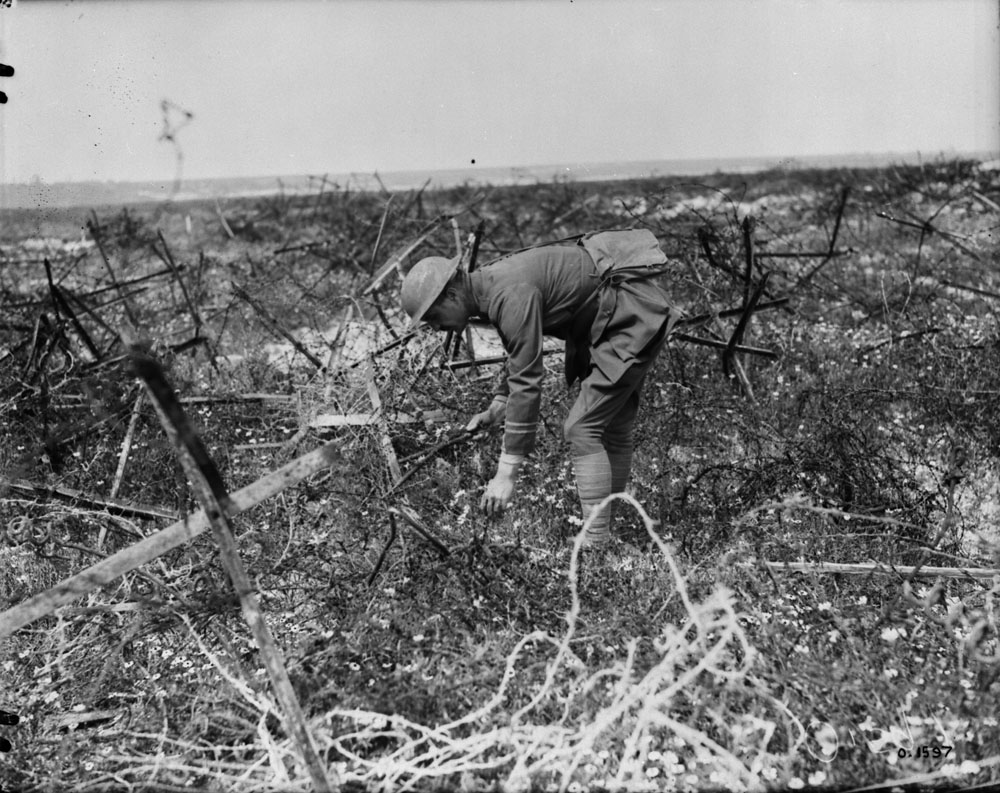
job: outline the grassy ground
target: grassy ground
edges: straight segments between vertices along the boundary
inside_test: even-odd
[[[107,210],[9,214],[4,218],[0,275],[0,470],[3,476],[186,513],[197,507],[155,415],[122,367],[117,332],[126,327],[149,341],[180,396],[231,397],[186,405],[231,490],[241,487],[325,440],[339,438],[342,462],[236,519],[240,546],[322,755],[344,784],[355,789],[659,790],[837,788],[877,783],[941,788],[1000,781],[1000,686],[996,580],[912,575],[896,570],[862,574],[777,570],[766,562],[882,563],[889,566],[1000,567],[998,279],[1000,178],[963,161],[874,171],[783,172],[677,180],[362,194],[330,189],[304,196]],[[499,452],[499,433],[443,445],[490,398],[499,368],[443,369],[440,339],[421,338],[374,359],[374,377],[387,412],[439,411],[446,421],[389,424],[395,453],[410,478],[394,487],[376,428],[308,429],[314,415],[369,410],[364,368],[338,358],[324,374],[288,347],[234,289],[235,283],[327,361],[334,351],[316,339],[350,310],[355,329],[400,327],[394,275],[373,295],[361,295],[375,268],[430,229],[414,256],[455,253],[456,239],[485,221],[481,261],[510,249],[595,228],[640,224],[653,229],[676,264],[667,286],[689,316],[740,305],[745,293],[744,219],[749,216],[756,257],[753,286],[769,273],[764,301],[788,296],[789,303],[753,317],[743,343],[781,351],[778,362],[744,356],[745,385],[724,373],[718,352],[678,341],[671,344],[646,384],[630,502],[620,505],[615,548],[581,560],[572,549],[578,509],[560,427],[575,394],[563,385],[559,355],[550,356],[540,446],[526,467],[514,505],[500,521],[478,515],[475,504]],[[21,713],[21,724],[0,730],[14,745],[0,761],[3,790],[128,789],[304,790],[309,787],[209,538],[201,537],[2,641],[0,708]],[[14,604],[164,524],[11,489],[0,500],[0,609]],[[390,547],[390,507],[409,507],[450,550],[446,557],[404,525]],[[45,256],[87,338],[53,303],[42,260]],[[691,332],[727,340],[737,323],[709,318]],[[36,238],[80,239],[81,231],[101,244],[72,251]]]

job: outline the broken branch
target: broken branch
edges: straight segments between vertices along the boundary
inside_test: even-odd
[[[865,575],[874,573],[907,576],[965,578],[987,580],[1000,575],[1000,569],[923,566],[900,566],[882,563],[837,563],[815,562],[779,562],[765,561],[764,563],[771,571],[806,572],[832,574],[846,574]]]
[[[234,293],[254,310],[269,329],[276,334],[284,338],[318,370],[322,371],[326,368],[322,361],[312,353],[292,334],[281,325],[278,321],[265,307],[252,297],[240,286],[234,282],[230,282]]]
[[[26,494],[46,499],[50,498],[69,502],[86,509],[105,511],[112,515],[149,520],[160,519],[176,519],[176,513],[159,507],[138,505],[112,499],[103,499],[71,488],[41,484],[22,480],[12,480],[0,477],[0,489]]]

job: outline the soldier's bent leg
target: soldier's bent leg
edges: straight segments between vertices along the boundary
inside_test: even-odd
[[[592,454],[573,457],[573,464],[581,506],[582,518],[584,522],[590,521],[583,542],[585,546],[601,545],[610,540],[610,513],[607,508],[594,515],[598,506],[611,492],[611,470],[607,453],[602,450]]]
[[[616,493],[625,492],[631,471],[634,444],[633,433],[634,421],[639,403],[640,386],[635,390],[607,427],[602,437],[602,441],[608,456],[611,473],[611,492]],[[619,506],[618,501],[611,503],[610,520],[613,525]]]
[[[634,423],[639,403],[641,381],[623,406],[608,425],[602,437],[602,443],[608,454],[612,473],[612,492],[624,492],[630,475],[634,444],[633,431]]]
[[[612,493],[624,491],[631,470],[633,439],[632,430],[639,403],[639,396],[645,377],[665,343],[667,327],[665,323],[656,335],[623,372],[614,364],[621,361],[617,337],[610,337],[591,351],[591,368],[582,383],[580,393],[567,418],[563,431],[573,454],[578,489],[585,520],[592,514],[598,503]],[[588,544],[596,544],[610,540],[610,510],[602,510],[604,514],[595,516],[585,539]],[[606,361],[606,370],[617,372],[613,379],[601,369],[600,361]]]
[[[624,417],[628,416],[630,400],[637,404],[637,397],[633,400],[635,390],[640,385],[644,371],[628,372],[616,382],[611,382],[595,366],[581,385],[581,391],[567,418],[564,427],[565,436],[570,446],[584,521],[593,517],[584,541],[586,545],[597,545],[610,540],[610,510],[605,509],[593,516],[596,506],[613,492],[614,480],[612,462],[604,441],[606,430],[622,410],[626,411]],[[617,462],[620,471],[625,470],[626,478],[628,464],[621,455],[622,447],[614,447],[619,454]]]

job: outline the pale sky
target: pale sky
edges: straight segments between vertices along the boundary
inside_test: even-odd
[[[365,172],[478,166],[489,167],[690,158],[798,156],[919,151],[926,154],[1000,151],[1000,12],[997,0],[379,0],[116,0],[23,0],[0,10],[0,61],[15,66],[16,77],[0,80],[10,102],[0,106],[0,178],[8,182],[29,181],[172,179],[176,160],[171,146],[159,140],[164,98],[193,113],[193,120],[178,133],[187,178]]]

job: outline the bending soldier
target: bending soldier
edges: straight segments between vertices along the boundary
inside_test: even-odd
[[[519,467],[534,447],[543,376],[543,335],[566,340],[566,383],[581,379],[580,391],[564,425],[585,522],[605,496],[625,489],[632,465],[634,420],[644,379],[664,343],[677,316],[654,277],[663,272],[666,258],[649,230],[597,231],[575,240],[546,244],[509,254],[468,274],[459,268],[459,258],[425,257],[404,276],[401,293],[402,306],[415,326],[423,320],[436,329],[462,331],[472,318],[488,320],[497,330],[508,355],[506,379],[489,407],[472,418],[466,429],[504,422],[503,450],[495,473],[481,498],[481,507],[490,516],[503,511],[514,494]],[[594,517],[583,542],[590,547],[610,540],[610,509]]]

